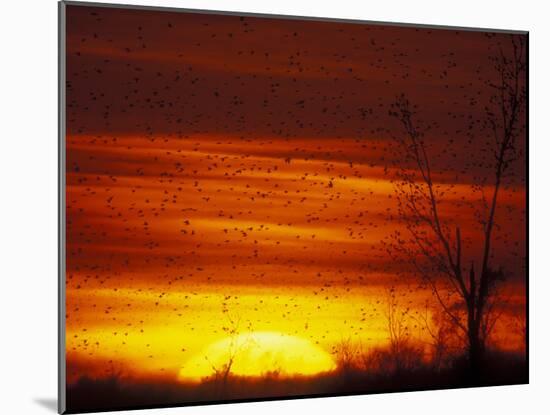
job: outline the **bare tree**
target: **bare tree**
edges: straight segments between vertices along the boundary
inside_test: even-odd
[[[490,58],[496,73],[496,81],[486,82],[492,92],[481,123],[490,138],[488,150],[492,160],[484,162],[488,173],[478,186],[484,207],[476,213],[482,228],[480,238],[482,245],[481,251],[466,261],[463,255],[463,240],[459,223],[455,218],[443,215],[445,194],[453,186],[443,186],[438,183],[426,137],[430,128],[417,119],[417,111],[404,94],[399,96],[390,109],[390,115],[400,121],[405,132],[393,136],[402,160],[411,168],[398,169],[394,183],[398,206],[398,216],[404,221],[408,237],[397,231],[388,247],[391,255],[406,254],[415,271],[430,288],[438,303],[451,322],[463,332],[467,343],[468,355],[472,370],[477,371],[484,352],[486,339],[495,323],[494,310],[496,303],[494,289],[504,276],[502,269],[497,269],[491,264],[493,235],[500,190],[511,164],[522,155],[518,148],[518,138],[524,130],[522,119],[525,109],[526,92],[525,75],[526,67],[524,38],[511,36],[511,44],[506,53],[499,44],[497,52]],[[490,198],[484,196],[489,187]]]
[[[410,309],[400,309],[394,286],[387,289],[386,298],[386,315],[390,346],[392,353],[396,358],[397,364],[397,368],[401,366],[398,361],[403,349],[407,346],[410,333],[408,325],[408,321]]]
[[[221,393],[225,393],[235,360],[241,351],[248,346],[249,339],[243,341],[241,333],[241,317],[238,315],[234,315],[230,312],[226,303],[223,303],[222,308],[222,312],[225,316],[228,322],[222,326],[222,329],[229,339],[229,343],[226,350],[227,354],[224,362],[216,365],[207,358],[208,361],[213,371],[215,380],[220,382],[222,388]],[[248,325],[248,330],[250,330],[250,322]]]
[[[422,354],[420,350],[412,344],[410,326],[412,322],[411,307],[404,307],[400,302],[395,287],[389,287],[386,293],[386,310],[385,315],[387,320],[387,324],[390,346],[390,355],[392,362],[392,370],[396,372],[413,369],[419,365],[422,359]]]
[[[362,352],[361,347],[359,343],[354,343],[350,336],[342,339],[337,344],[333,346],[332,353],[335,357],[338,369],[344,373],[348,373],[353,371],[357,369],[360,361],[359,357],[361,356]]]
[[[426,341],[430,347],[431,351],[431,365],[437,372],[448,365],[450,357],[453,355],[456,341],[456,328],[439,310],[435,312],[426,300],[424,310],[418,310],[411,316],[422,333],[427,336],[428,340]]]

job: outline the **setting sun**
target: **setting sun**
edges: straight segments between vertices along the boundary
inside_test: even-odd
[[[317,374],[334,370],[336,366],[331,356],[325,351],[308,340],[275,332],[248,332],[213,343],[204,350],[190,359],[181,369],[179,374],[180,380],[200,380],[207,377],[220,374],[229,368],[234,376],[261,376],[272,373],[282,377],[299,375],[304,376]]]

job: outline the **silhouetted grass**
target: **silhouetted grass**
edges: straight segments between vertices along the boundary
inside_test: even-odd
[[[451,365],[444,369],[434,369],[431,365],[416,358],[401,367],[395,366],[391,355],[381,350],[373,351],[371,367],[357,364],[340,365],[336,371],[311,377],[281,377],[276,373],[269,373],[262,377],[241,377],[232,375],[226,380],[211,378],[206,379],[199,383],[183,383],[166,379],[147,381],[115,376],[95,381],[84,376],[67,388],[67,407],[69,412],[91,411],[218,402],[284,398],[311,396],[326,396],[466,387],[528,383],[528,371],[525,358],[516,354],[493,351],[487,354],[479,377],[474,380],[470,374],[468,362],[463,358],[456,358]]]

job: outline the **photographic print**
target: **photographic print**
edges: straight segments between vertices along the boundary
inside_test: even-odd
[[[413,25],[63,2],[60,6],[60,132],[61,228],[60,259],[60,412],[77,412],[514,384],[528,383],[527,154],[528,32]]]

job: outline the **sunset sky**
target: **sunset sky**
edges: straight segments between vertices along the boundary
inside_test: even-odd
[[[490,192],[491,178],[476,191],[471,190],[488,173],[484,170],[486,137],[481,120],[489,96],[486,80],[494,76],[488,56],[495,45],[507,45],[508,35],[466,31],[200,14],[72,6],[67,6],[67,211],[67,375],[70,383],[83,376],[99,378],[120,372],[133,377],[197,378],[207,374],[199,362],[220,360],[228,344],[228,328],[238,322],[238,333],[258,333],[254,341],[270,351],[292,350],[276,362],[242,363],[241,374],[253,375],[276,369],[304,375],[333,369],[332,352],[339,342],[350,339],[367,348],[387,343],[385,304],[389,287],[396,287],[402,306],[422,310],[431,293],[419,287],[413,271],[390,259],[382,242],[405,226],[395,213],[392,136],[401,133],[400,125],[387,114],[391,104],[403,92],[418,106],[419,115],[431,126],[428,138],[434,157],[434,175],[440,189],[448,189],[441,214],[445,221],[463,228],[465,257],[479,267],[482,227],[475,217],[482,191]],[[514,324],[524,318],[526,282],[525,159],[512,165],[499,197],[492,262],[508,271],[503,293],[507,300],[493,342],[506,350],[522,350],[522,339]],[[258,362],[252,349],[248,360]],[[426,336],[418,327],[414,336]]]

